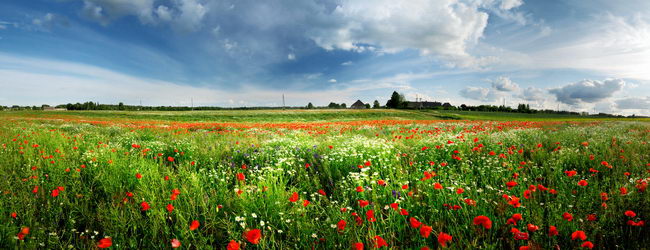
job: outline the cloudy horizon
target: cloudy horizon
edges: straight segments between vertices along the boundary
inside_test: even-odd
[[[624,1],[532,0],[272,0],[268,1],[236,0],[40,0],[30,1],[8,0],[0,4],[0,105],[52,105],[88,101],[129,104],[187,106],[192,99],[195,106],[280,106],[283,93],[289,106],[303,106],[310,102],[320,107],[332,102],[351,104],[358,99],[368,103],[378,100],[384,105],[393,90],[404,93],[409,101],[419,97],[424,100],[473,105],[486,104],[515,106],[521,102],[537,109],[556,109],[559,105],[563,110],[625,114],[650,115],[650,2],[641,0]]]

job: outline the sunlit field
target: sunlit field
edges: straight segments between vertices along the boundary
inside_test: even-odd
[[[96,248],[133,249],[188,248],[211,249],[419,249],[423,248],[480,249],[646,249],[650,243],[650,232],[646,223],[650,215],[650,194],[646,191],[650,177],[650,122],[629,120],[549,119],[545,121],[514,121],[446,120],[450,114],[430,112],[377,110],[373,111],[249,111],[177,112],[0,112],[0,249],[91,249]],[[468,114],[452,114],[458,119]]]

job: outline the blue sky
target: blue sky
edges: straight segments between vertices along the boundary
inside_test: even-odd
[[[617,1],[545,0],[275,0],[262,1],[246,0],[4,0],[0,7],[0,105],[27,105],[56,104],[92,100],[97,102],[154,105],[189,105],[192,98],[195,105],[240,106],[278,106],[285,93],[288,105],[325,105],[331,101],[351,103],[357,100],[386,102],[393,90],[404,93],[408,99],[420,98],[462,104],[508,104],[527,103],[536,108],[565,109],[580,111],[650,115],[650,2],[642,0]]]

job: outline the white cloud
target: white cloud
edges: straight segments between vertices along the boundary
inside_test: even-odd
[[[154,6],[156,0],[83,0],[84,4],[82,12],[86,17],[96,21],[103,25],[107,25],[113,20],[125,16],[136,16],[144,24],[155,24],[161,21],[166,22],[170,22],[175,29],[185,32],[190,31],[195,31],[201,28],[203,19],[208,12],[208,8],[198,0],[173,0],[168,2],[170,6],[162,5]]]
[[[170,21],[172,20],[172,16],[171,12],[169,8],[163,5],[160,5],[156,10],[156,14],[160,20],[165,21]]]
[[[534,87],[528,87],[524,89],[523,89],[521,93],[518,97],[524,100],[528,101],[541,102],[545,100],[547,95],[546,94],[544,90]]]
[[[82,12],[86,17],[97,21],[106,26],[112,19],[130,15],[137,16],[142,23],[154,23],[153,10],[153,6],[154,0],[83,0],[84,4]]]
[[[501,76],[491,81],[492,88],[499,91],[509,92],[518,90],[519,88],[518,84],[512,81],[507,77]]]
[[[650,79],[650,42],[650,22],[640,15],[628,17],[615,16],[611,15],[602,15],[581,25],[570,25],[564,29],[556,28],[554,41],[539,47],[546,49],[529,52],[529,67],[540,68],[563,68],[593,70],[609,76],[621,78]]]
[[[296,58],[295,54],[291,53],[290,52],[287,56],[287,59],[292,61],[296,59]]]
[[[340,64],[343,66],[349,66],[353,64],[353,62],[351,61],[347,61]]]
[[[341,85],[335,89],[327,89],[319,91],[301,90],[282,90],[262,89],[257,85],[240,85],[237,90],[218,89],[208,86],[191,86],[175,82],[137,77],[89,65],[59,61],[21,57],[0,53],[0,65],[11,65],[11,67],[0,67],[0,88],[5,99],[0,100],[0,105],[34,105],[47,104],[54,105],[72,102],[96,101],[102,103],[113,103],[123,102],[127,104],[137,104],[141,99],[144,105],[189,105],[189,100],[193,98],[195,106],[203,105],[222,106],[239,106],[243,103],[247,106],[266,106],[281,102],[282,93],[287,97],[287,104],[302,106],[309,102],[319,105],[325,105],[331,101],[340,102],[351,102],[357,99],[366,91],[386,88],[395,89],[395,85],[386,83],[380,84],[371,81],[345,85]]]
[[[327,81],[331,83],[335,83],[338,81],[335,79],[331,79]]]
[[[176,0],[178,10],[180,13],[177,17],[175,21],[176,25],[183,31],[195,31],[201,27],[201,23],[204,17],[208,11],[208,8],[201,3],[196,0]]]
[[[467,47],[477,43],[487,24],[488,14],[479,10],[482,1],[469,2],[454,0],[388,0],[370,1],[342,0],[330,16],[326,17],[326,23],[309,31],[309,36],[321,47],[328,50],[337,49],[356,51],[364,51],[373,46],[379,46],[382,53],[391,53],[411,49],[418,49],[421,54],[433,56],[460,66],[470,66],[475,63],[475,59],[467,53]]]
[[[471,87],[466,87],[461,90],[460,93],[461,96],[470,99],[482,101],[487,102],[493,102],[503,97],[503,94],[496,91],[494,89],[481,87],[475,87],[469,86]]]
[[[621,90],[625,86],[625,82],[620,79],[608,79],[603,81],[593,80],[584,80],[566,85],[558,88],[549,89],[549,93],[553,94],[559,102],[571,105],[578,105],[584,103],[596,103],[612,96],[616,92]]]
[[[500,7],[500,8],[504,10],[508,10],[521,6],[523,3],[523,1],[521,0],[501,0]]]
[[[30,28],[41,31],[50,31],[53,27],[58,26],[68,26],[69,24],[68,20],[65,17],[51,13],[46,13],[44,16],[37,18],[32,19],[32,25]]]
[[[628,109],[646,109],[646,110],[650,109],[650,96],[646,96],[645,98],[633,97],[626,98],[620,99],[615,101],[616,107],[619,109],[627,110]]]

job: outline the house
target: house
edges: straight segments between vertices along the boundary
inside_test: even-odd
[[[433,102],[425,101],[423,102],[406,102],[406,107],[409,108],[433,108],[442,106],[443,105],[439,102]]]
[[[358,100],[357,101],[349,107],[352,109],[366,109],[366,106],[362,101]]]

